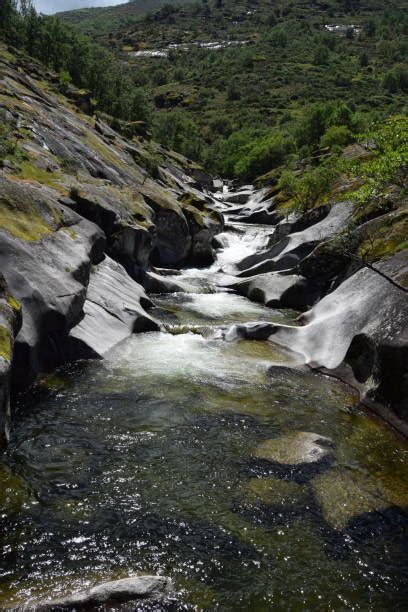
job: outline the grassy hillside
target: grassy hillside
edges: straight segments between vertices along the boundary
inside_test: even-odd
[[[140,16],[160,9],[164,6],[173,4],[180,5],[191,2],[191,0],[131,0],[131,1],[117,6],[111,7],[88,8],[58,13],[58,16],[66,22],[76,27],[83,32],[93,34],[109,33],[122,27],[127,27],[136,21]]]
[[[283,162],[306,155],[319,146],[343,146],[352,141],[355,134],[366,130],[372,122],[404,110],[408,88],[408,71],[406,61],[408,54],[408,17],[400,0],[384,3],[377,0],[328,0],[324,3],[310,0],[244,0],[213,2],[209,1],[192,5],[168,7],[153,14],[118,25],[119,16],[126,9],[128,15],[136,15],[135,8],[130,5],[97,12],[98,17],[89,22],[85,12],[74,13],[70,20],[85,15],[80,28],[87,28],[98,42],[106,46],[133,71],[135,81],[145,92],[150,104],[150,120],[155,138],[206,164],[213,172],[248,180]],[[198,48],[196,42],[234,41],[240,45],[216,49]],[[134,54],[149,49],[163,51],[164,57],[141,57]]]

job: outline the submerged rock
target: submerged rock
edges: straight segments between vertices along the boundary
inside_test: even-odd
[[[381,484],[359,472],[339,468],[327,471],[313,479],[311,483],[316,498],[321,507],[325,519],[332,528],[338,531],[342,531],[357,524],[357,519],[362,523],[368,514],[381,512],[393,506],[394,499],[387,499],[381,489]]]
[[[287,523],[287,521],[303,514],[309,509],[312,502],[312,498],[310,490],[307,486],[299,484],[295,482],[272,477],[262,477],[258,478],[253,478],[246,483],[242,489],[241,499],[235,505],[233,509],[250,521],[256,524],[269,524],[267,525]]]
[[[283,465],[294,466],[305,464],[317,464],[330,455],[332,443],[330,439],[319,435],[315,433],[305,432],[295,432],[295,433],[262,442],[255,450],[254,457]]]
[[[279,510],[286,508],[294,509],[294,507],[303,508],[307,503],[310,493],[305,487],[295,482],[280,479],[271,477],[265,477],[263,478],[253,478],[243,486],[243,503],[245,506],[250,505],[255,505],[261,503]]]
[[[39,610],[90,610],[103,605],[108,605],[110,610],[112,606],[119,606],[128,602],[140,600],[144,602],[148,601],[153,603],[157,603],[170,593],[173,587],[171,580],[169,578],[160,576],[136,576],[119,580],[103,583],[81,592],[76,593],[66,598],[42,603],[36,608]]]
[[[319,472],[328,468],[333,461],[332,444],[330,439],[311,432],[295,432],[287,435],[264,441],[255,449],[247,465],[249,473],[260,476],[272,476],[302,484],[307,482]]]

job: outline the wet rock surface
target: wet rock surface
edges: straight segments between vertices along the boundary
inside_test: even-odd
[[[306,432],[295,432],[295,433],[275,439],[268,440],[262,443],[255,449],[254,454],[256,458],[262,459],[285,466],[303,465],[305,464],[318,463],[330,455],[330,447],[332,443],[329,438],[324,437],[314,433]]]
[[[148,315],[142,306],[152,306],[151,302],[147,297],[143,288],[129,277],[123,267],[106,256],[104,260],[92,270],[88,287],[86,299],[83,307],[84,317],[69,333],[69,352],[75,358],[101,358],[109,352],[112,348],[135,332],[150,331],[157,331],[159,327],[152,317]]]
[[[171,591],[173,587],[172,582],[168,578],[160,576],[137,576],[100,584],[81,592],[76,593],[66,598],[43,603],[36,607],[37,610],[84,610],[101,609],[131,609],[123,605],[136,601],[157,604],[167,596]],[[134,607],[137,603],[133,603],[132,609],[136,609]]]
[[[8,439],[10,422],[10,402],[9,398],[11,379],[11,369],[14,347],[14,339],[21,326],[21,317],[20,304],[13,297],[10,293],[6,282],[0,271],[0,449],[6,445]]]
[[[290,308],[306,311],[295,325],[283,325],[260,322],[235,325],[223,335],[228,341],[240,338],[259,340],[269,339],[292,351],[303,363],[335,376],[356,387],[368,404],[402,430],[408,414],[407,393],[407,356],[408,302],[404,288],[408,272],[407,249],[374,263],[372,268],[365,266],[363,260],[353,259],[335,244],[352,219],[354,206],[349,200],[315,208],[300,217],[281,221],[263,246],[237,262],[227,285],[232,290],[252,300],[274,308]],[[245,216],[262,204],[266,189],[251,195],[247,204],[239,209],[224,207],[227,220]],[[364,226],[353,232],[354,239],[359,237],[364,230]]]
[[[269,474],[299,483],[307,482],[317,473],[328,468],[333,460],[332,443],[330,439],[311,432],[295,432],[291,434],[262,442],[254,451],[250,464],[250,469],[258,475]]]

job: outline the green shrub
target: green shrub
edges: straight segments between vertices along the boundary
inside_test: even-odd
[[[342,147],[348,145],[353,139],[353,134],[347,126],[341,125],[343,126],[332,126],[327,129],[325,133],[322,137],[320,141],[320,147]]]
[[[285,161],[286,157],[293,149],[293,141],[288,137],[280,133],[273,133],[268,135],[256,142],[249,145],[246,152],[239,161],[235,164],[234,171],[236,176],[244,180],[250,180],[267,172],[280,165]]]

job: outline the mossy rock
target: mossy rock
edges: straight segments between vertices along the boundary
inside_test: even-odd
[[[55,392],[62,391],[70,387],[70,383],[65,379],[55,373],[46,374],[41,376],[37,382],[37,386],[42,390],[50,392]]]
[[[0,229],[21,240],[28,241],[37,241],[55,232],[63,223],[62,212],[60,207],[51,203],[48,191],[40,200],[38,190],[31,187],[0,176]]]
[[[408,228],[408,209],[393,212],[378,219],[368,231],[368,237],[360,246],[359,252],[364,258],[368,258],[371,261],[377,261],[385,257],[390,256],[405,249],[407,244]]]
[[[10,330],[6,327],[0,324],[0,357],[6,361],[10,363],[12,355],[12,338]]]
[[[35,241],[39,240],[43,237],[53,233],[53,229],[40,213],[32,206],[24,207],[20,205],[14,206],[10,201],[4,200],[0,195],[0,230],[3,230],[19,239],[27,241]]]

